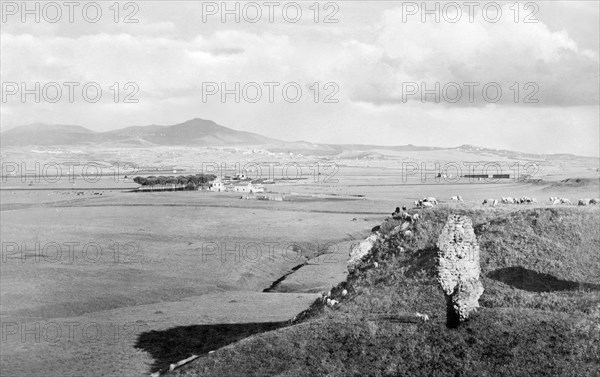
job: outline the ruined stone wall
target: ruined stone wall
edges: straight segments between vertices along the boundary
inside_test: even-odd
[[[445,294],[448,307],[448,313],[447,322],[449,327],[456,327],[462,322],[468,319],[471,313],[479,307],[478,301],[484,290],[480,278],[480,251],[470,218],[457,215],[450,215],[438,239],[438,252],[437,256],[438,262],[438,280]]]

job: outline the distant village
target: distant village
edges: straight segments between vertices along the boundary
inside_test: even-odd
[[[211,191],[220,192],[231,191],[229,192],[252,193],[261,193],[265,192],[265,188],[262,185],[255,183],[244,174],[237,174],[233,176],[226,176],[222,179],[218,177],[210,182],[207,189]],[[274,180],[263,180],[262,183],[274,183]]]
[[[217,192],[261,193],[265,192],[264,184],[273,184],[275,180],[252,180],[244,173],[237,173],[233,175],[226,175],[222,177],[218,177],[213,174],[199,174],[183,176],[160,176],[136,177],[132,180],[140,186],[134,191],[182,191],[205,190]]]

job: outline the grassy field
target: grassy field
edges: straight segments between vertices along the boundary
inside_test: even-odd
[[[250,337],[202,358],[176,371],[175,376],[277,375],[282,376],[398,376],[530,376],[534,375],[563,376],[598,376],[600,365],[600,221],[597,208],[553,208],[481,210],[441,207],[423,212],[423,220],[415,225],[413,237],[384,236],[400,222],[392,221],[382,223],[383,237],[370,254],[332,293],[342,303],[334,310],[317,301],[290,326]],[[461,213],[472,218],[480,246],[484,293],[480,300],[481,308],[473,318],[458,329],[445,328],[445,299],[435,280],[435,243],[449,213]],[[431,321],[424,323],[399,323],[393,318],[403,313],[428,313]],[[350,291],[346,297],[341,296],[342,288]]]
[[[552,325],[562,334],[552,342],[561,349],[563,343],[578,349],[592,332],[586,327],[598,312],[598,252],[598,210],[590,208],[547,208],[547,196],[564,196],[573,199],[598,196],[597,170],[583,164],[571,173],[589,178],[583,181],[560,182],[564,174],[554,165],[549,171],[551,181],[487,183],[419,183],[417,177],[403,184],[399,171],[400,160],[341,160],[338,183],[309,180],[281,182],[269,187],[275,192],[303,196],[303,201],[278,202],[241,200],[239,194],[198,192],[123,193],[132,183],[106,176],[98,182],[41,182],[31,186],[13,177],[3,181],[0,193],[2,256],[0,265],[2,341],[2,376],[137,376],[168,368],[169,364],[193,355],[219,349],[181,372],[193,375],[203,372],[219,375],[322,375],[412,374],[424,365],[438,365],[442,376],[461,360],[470,360],[470,370],[493,370],[492,366],[483,366],[475,360],[497,351],[493,343],[502,334],[530,333],[532,346],[508,339],[502,349],[505,355],[549,344],[551,338],[537,342],[535,327],[550,338]],[[459,334],[482,333],[470,336],[483,347],[470,350],[467,334],[454,346],[453,334],[442,329],[441,294],[431,277],[432,245],[449,210],[472,215],[484,253],[485,291],[481,313]],[[378,247],[371,260],[349,275],[345,265],[350,244],[364,238],[396,208],[425,196],[437,196],[443,206],[429,212],[411,240],[392,239]],[[319,294],[347,280],[343,285],[351,292],[337,311],[314,304],[306,316],[291,327],[288,321],[310,306]],[[177,153],[166,152],[158,160],[153,150],[140,151],[144,165],[173,164],[184,159],[190,172],[198,156],[194,148]],[[483,198],[526,195],[539,198],[538,206],[500,206],[493,210],[481,206]],[[372,318],[388,313],[422,311],[433,317],[427,324],[401,324]],[[588,349],[568,357],[581,358],[579,364],[557,357],[556,368],[574,365],[585,374]],[[435,356],[444,348],[458,353],[449,354],[447,363]],[[461,194],[466,202],[452,205],[449,197]],[[502,356],[509,366],[523,359]],[[403,244],[408,252],[396,254],[397,244]],[[373,269],[372,262],[377,260],[381,268]],[[315,162],[307,159],[303,167]]]
[[[315,294],[276,295],[261,292],[282,276],[325,250],[326,246],[361,237],[370,229],[370,221],[351,222],[356,213],[319,211],[319,203],[279,203],[241,200],[238,195],[191,192],[136,194],[106,191],[104,196],[87,195],[69,198],[53,192],[2,191],[2,204],[10,207],[2,209],[2,260],[0,265],[2,340],[2,375],[21,376],[140,375],[153,368],[162,368],[174,358],[185,358],[188,348],[169,353],[152,351],[143,342],[137,347],[138,340],[145,332],[200,325],[279,322],[287,320],[307,307],[315,298]]]

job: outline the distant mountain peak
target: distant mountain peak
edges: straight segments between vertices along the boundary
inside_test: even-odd
[[[165,126],[135,126],[104,132],[96,132],[80,126],[60,125],[50,125],[42,123],[37,123],[18,127],[2,132],[1,145],[6,146],[14,146],[37,145],[41,146],[62,145],[81,145],[95,143],[126,143],[131,140],[133,146],[142,143],[146,145],[224,146],[229,145],[259,145],[282,142],[257,134],[236,130],[219,125],[213,121],[199,118],[194,118],[178,124]]]
[[[97,132],[78,125],[55,125],[43,123],[34,123],[5,130],[1,133],[0,142],[2,146],[74,146],[93,145],[143,147],[162,146],[212,146],[219,147],[230,146],[260,148],[273,152],[336,156],[347,155],[363,156],[364,153],[378,155],[380,150],[387,150],[395,153],[402,152],[428,151],[450,149],[475,154],[496,155],[503,158],[521,158],[536,159],[573,157],[575,155],[545,155],[482,147],[466,144],[452,148],[417,146],[413,144],[390,146],[355,144],[336,144],[316,143],[304,140],[291,142],[274,139],[259,134],[232,129],[218,124],[211,120],[197,117],[174,125],[160,125],[132,126],[104,132]]]

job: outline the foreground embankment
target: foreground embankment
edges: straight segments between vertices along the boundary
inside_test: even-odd
[[[600,369],[600,249],[600,213],[597,208],[538,208],[511,210],[488,209],[482,210],[439,208],[421,211],[421,220],[411,226],[411,234],[391,233],[401,222],[392,219],[381,224],[380,235],[369,253],[332,292],[332,297],[341,302],[332,308],[318,300],[289,326],[249,337],[204,356],[173,372],[178,376],[229,376],[233,375],[330,376],[366,375],[423,376],[514,376],[537,375],[568,376],[597,376]],[[436,241],[450,212],[471,217],[481,250],[481,270],[485,290],[480,300],[481,307],[472,318],[457,329],[447,329],[445,299],[435,277]],[[408,322],[400,320],[405,313],[427,313],[429,322]]]

